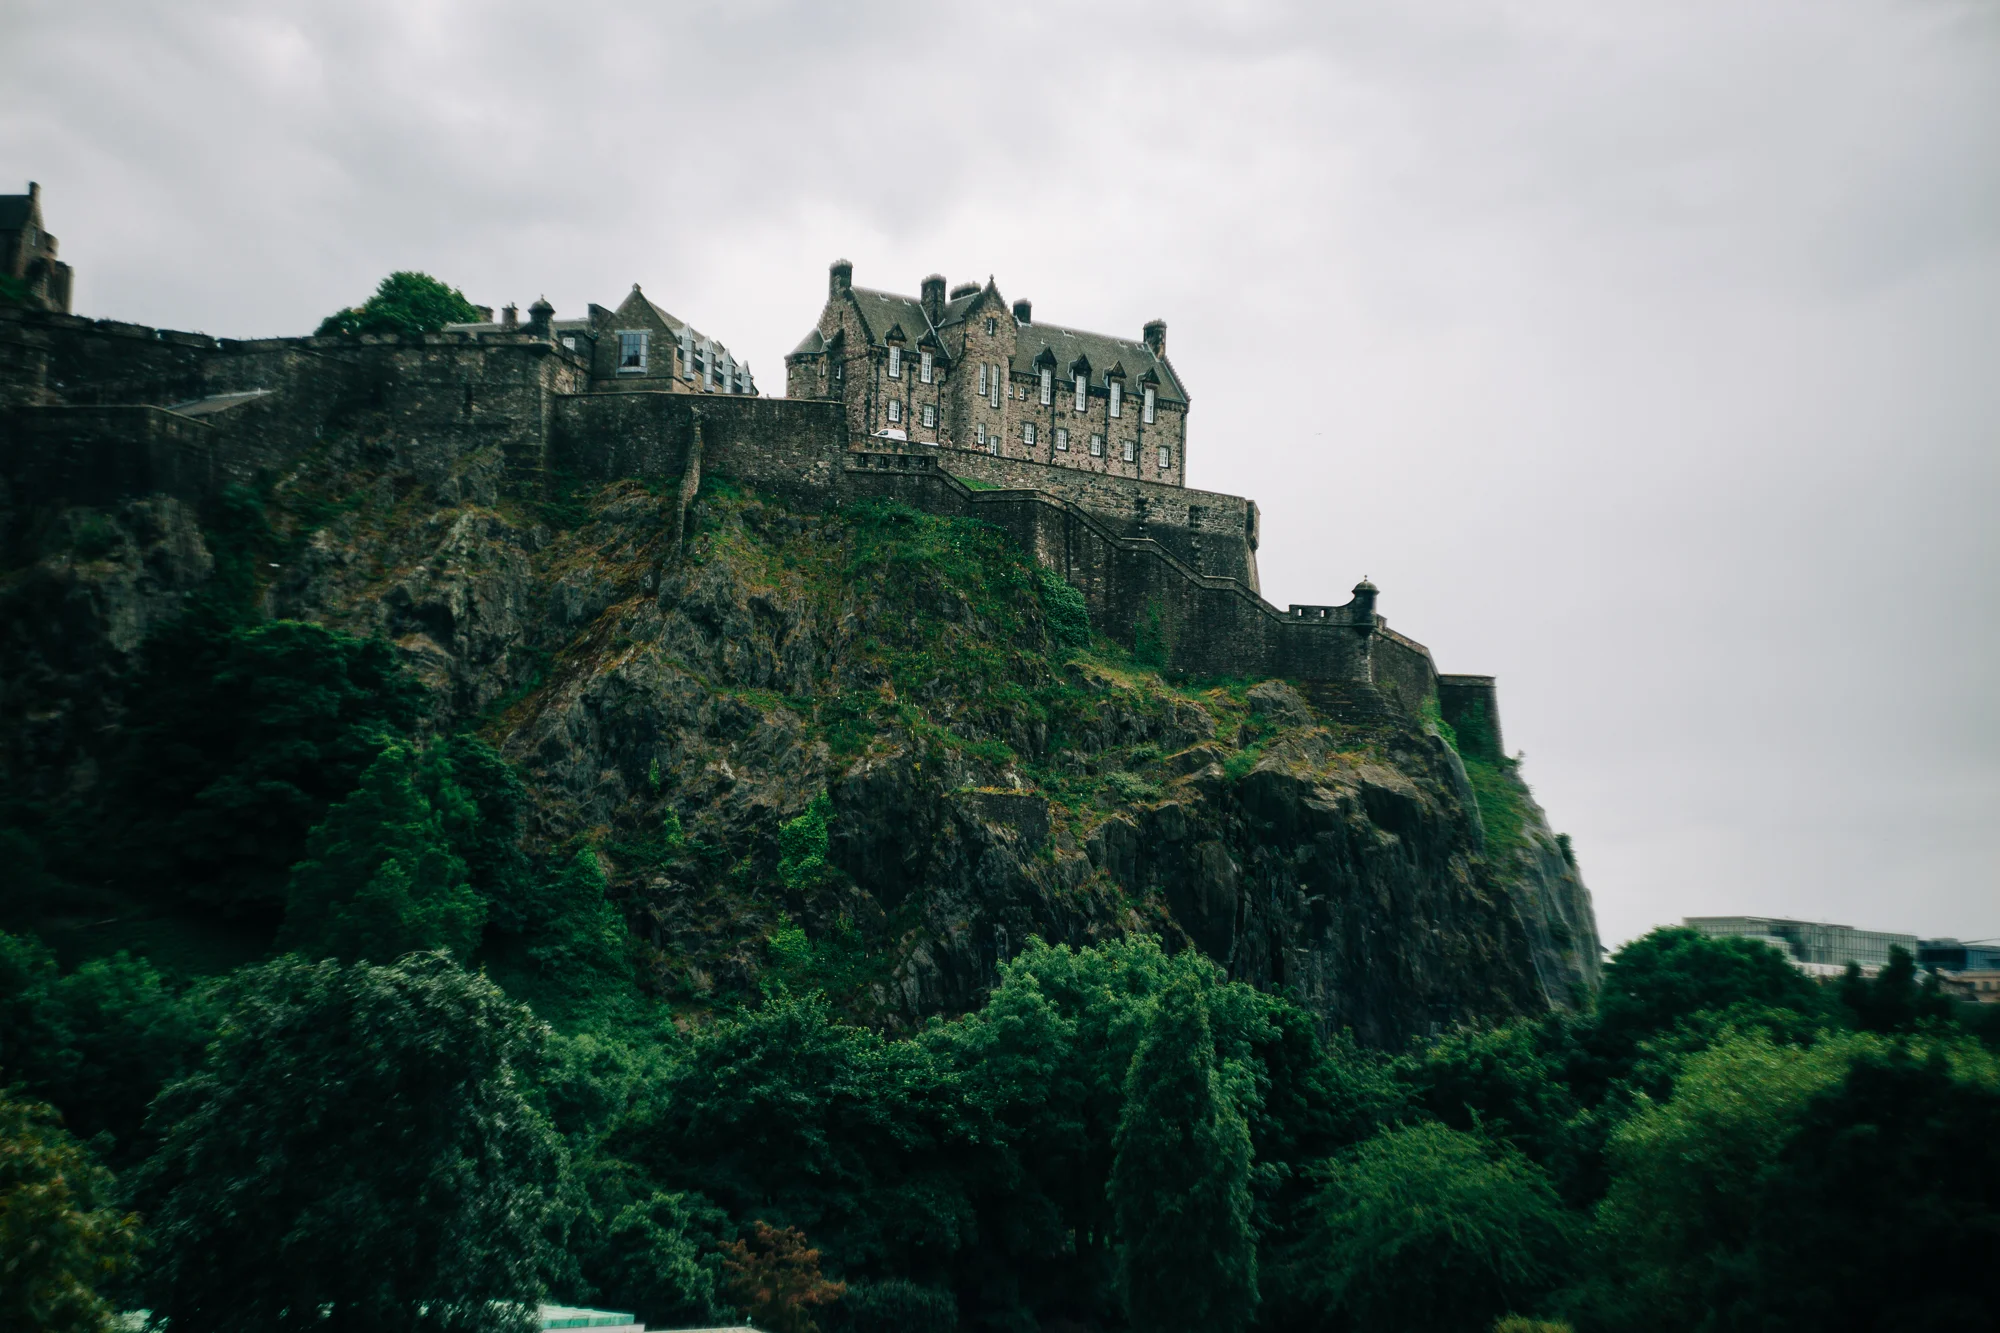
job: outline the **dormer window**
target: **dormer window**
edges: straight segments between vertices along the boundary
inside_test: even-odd
[[[1109,415],[1114,418],[1122,416],[1122,382],[1113,379],[1108,381],[1109,405]]]
[[[934,375],[934,354],[930,349],[925,349],[920,352],[920,379],[922,383],[932,383]]]
[[[1143,390],[1142,409],[1142,422],[1146,424],[1154,424],[1156,417],[1156,389],[1149,385]]]
[[[619,336],[620,358],[618,367],[619,373],[643,373],[647,367],[648,335],[646,331],[620,331]]]
[[[1049,367],[1043,367],[1039,373],[1039,400],[1041,405],[1047,406],[1052,404],[1053,386],[1053,370]]]
[[[1086,411],[1087,401],[1087,380],[1083,370],[1079,369],[1074,374],[1074,411],[1080,413]]]
[[[890,378],[901,378],[902,350],[901,346],[891,345],[888,349],[887,373]]]

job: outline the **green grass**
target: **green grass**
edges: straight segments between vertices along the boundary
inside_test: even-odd
[[[1463,757],[1463,763],[1475,794],[1486,838],[1486,846],[1489,857],[1515,852],[1528,846],[1526,830],[1531,820],[1529,790],[1519,777],[1514,760],[1503,760],[1497,764],[1471,757]]]

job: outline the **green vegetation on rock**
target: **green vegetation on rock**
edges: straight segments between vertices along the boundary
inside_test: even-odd
[[[419,334],[440,331],[446,324],[476,321],[480,312],[456,289],[427,274],[413,271],[396,271],[384,278],[372,296],[360,306],[345,308],[325,318],[315,331],[317,335],[371,333]]]

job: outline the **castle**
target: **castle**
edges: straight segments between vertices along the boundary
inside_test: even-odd
[[[62,312],[70,311],[72,274],[69,266],[57,259],[58,242],[43,226],[39,184],[29,181],[26,195],[0,195],[0,273],[18,283],[26,300],[44,309]]]
[[[331,431],[363,433],[421,481],[451,487],[468,457],[500,459],[511,485],[532,491],[628,478],[681,482],[683,515],[703,471],[729,476],[811,510],[877,497],[996,524],[1082,592],[1095,627],[1170,670],[1298,681],[1322,712],[1348,722],[1439,715],[1457,730],[1462,750],[1497,760],[1503,747],[1492,677],[1440,674],[1424,646],[1389,628],[1365,579],[1344,603],[1275,607],[1258,593],[1258,507],[1249,499],[1184,486],[1188,398],[1156,322],[1135,342],[1033,322],[1027,302],[1006,306],[994,282],[950,292],[933,276],[915,299],[853,287],[851,265],[839,262],[815,329],[786,360],[789,398],[759,397],[746,365],[634,289],[619,309],[562,321],[540,300],[524,324],[512,315],[418,336],[368,334],[237,340],[73,316],[49,301],[0,307],[0,475],[15,505],[105,505],[152,494],[209,506],[231,485],[262,485],[292,469]]]

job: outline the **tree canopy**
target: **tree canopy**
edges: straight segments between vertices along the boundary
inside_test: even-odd
[[[358,306],[343,309],[325,318],[316,330],[317,334],[393,333],[414,334],[436,332],[446,324],[476,321],[481,313],[457,289],[423,272],[398,270],[385,277],[368,300]]]

